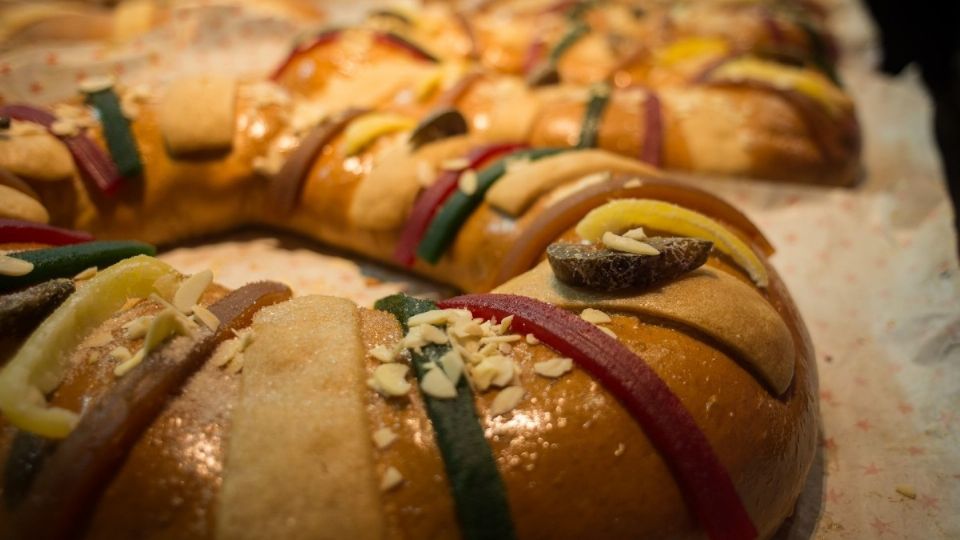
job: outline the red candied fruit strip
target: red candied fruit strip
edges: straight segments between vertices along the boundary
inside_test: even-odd
[[[467,309],[476,317],[501,320],[510,315],[514,316],[511,328],[520,333],[530,333],[560,354],[571,358],[615,396],[639,424],[671,470],[689,507],[711,539],[754,539],[758,534],[725,468],[713,451],[708,440],[679,399],[645,361],[621,343],[572,313],[532,298],[506,294],[477,294],[460,296],[437,303],[439,307]]]
[[[651,89],[647,89],[647,96],[644,102],[644,125],[645,139],[641,154],[639,159],[657,168],[663,167],[663,158],[664,134],[661,102],[657,93]]]
[[[474,149],[466,157],[468,163],[464,168],[456,170],[445,170],[433,184],[424,190],[416,200],[398,241],[393,258],[402,265],[411,266],[415,263],[417,247],[436,213],[443,204],[457,189],[459,178],[466,169],[478,169],[488,162],[503,155],[527,148],[523,143],[505,143],[485,146]]]
[[[78,168],[84,176],[91,180],[104,195],[111,196],[116,193],[123,179],[113,160],[91,139],[82,133],[71,136],[56,136],[67,146]],[[32,122],[42,125],[49,130],[56,120],[55,116],[46,111],[27,105],[8,105],[0,107],[0,116],[7,117],[12,119]]]
[[[399,35],[392,32],[377,32],[373,39],[378,43],[392,46],[405,51],[409,53],[416,58],[426,61],[436,63],[440,60],[417,44]]]
[[[89,242],[93,240],[93,236],[86,232],[60,228],[38,223],[9,219],[0,219],[0,244],[13,243],[34,243],[55,246],[65,245]]]
[[[270,80],[277,81],[286,69],[290,67],[294,61],[304,54],[324,45],[331,43],[337,39],[343,31],[338,28],[334,28],[322,32],[315,36],[314,38],[297,45],[288,55],[274,71],[270,76]]]

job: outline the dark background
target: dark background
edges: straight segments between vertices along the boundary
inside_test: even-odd
[[[914,63],[920,71],[934,105],[935,113],[934,124],[936,137],[954,209],[955,224],[960,230],[960,217],[956,214],[960,205],[960,0],[864,0],[880,29],[883,49],[883,59],[878,69],[895,76]]]

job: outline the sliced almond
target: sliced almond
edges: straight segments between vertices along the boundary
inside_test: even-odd
[[[69,119],[58,119],[51,124],[50,131],[54,134],[61,137],[71,137],[79,134],[81,128],[76,123]]]
[[[409,318],[408,323],[409,328],[423,324],[440,325],[465,318],[470,319],[470,312],[466,310],[452,309],[438,309],[420,313]]]
[[[525,394],[524,388],[517,386],[511,386],[502,390],[494,399],[490,409],[490,415],[493,417],[501,415],[511,411],[519,405]]]
[[[452,334],[460,338],[475,337],[483,336],[483,329],[480,324],[472,320],[467,320],[465,321],[459,321],[452,326],[449,330]]]
[[[501,387],[508,385],[512,380],[514,375],[514,364],[511,358],[499,355],[485,358],[471,370],[471,376],[474,383],[479,390],[483,391],[490,387],[491,385]]]
[[[128,361],[132,358],[132,354],[127,347],[122,346],[118,346],[110,351],[107,356],[111,360],[119,362],[124,362]]]
[[[5,255],[0,255],[0,275],[13,276],[21,276],[26,275],[33,271],[34,267],[34,264],[28,261]]]
[[[220,322],[216,315],[215,315],[208,309],[201,305],[197,304],[192,307],[193,315],[208,328],[211,330],[216,330],[219,326]]]
[[[469,166],[470,163],[468,159],[460,157],[462,158],[455,158],[446,160],[442,162],[441,167],[444,170],[457,171],[465,169]]]
[[[377,391],[386,396],[401,396],[407,394],[411,388],[411,384],[405,379],[406,375],[409,370],[409,366],[397,363],[380,364],[374,371],[373,378],[374,387]]]
[[[534,372],[541,376],[549,378],[558,378],[572,370],[573,366],[572,359],[562,357],[534,363]]]
[[[461,355],[456,349],[452,349],[447,352],[439,359],[440,365],[447,377],[454,387],[457,385],[464,370],[464,363]]]
[[[597,325],[596,326],[597,328],[609,336],[615,339],[619,339],[617,335],[614,331],[609,328]]]
[[[83,78],[78,85],[79,90],[84,93],[94,93],[112,88],[115,84],[115,78],[108,75]]]
[[[659,255],[659,251],[648,243],[618,235],[607,231],[602,236],[601,240],[604,246],[612,250],[640,255]]]
[[[381,362],[385,363],[394,362],[397,358],[396,350],[385,345],[381,344],[376,346],[369,351],[371,356]]]
[[[472,195],[476,192],[478,185],[477,173],[471,169],[463,172],[460,176],[458,182],[458,187],[460,191],[467,195]]]
[[[153,319],[147,331],[142,348],[128,360],[118,365],[114,370],[114,374],[119,377],[124,375],[139,364],[145,357],[164,341],[171,336],[185,332],[181,319],[176,312],[170,309],[166,309],[157,314]]]
[[[433,369],[426,372],[422,378],[420,384],[420,388],[425,394],[438,399],[452,399],[457,396],[457,392],[453,384],[443,370],[437,369]]]
[[[402,475],[395,467],[389,466],[382,477],[380,487],[382,491],[389,491],[399,486],[404,480]]]
[[[648,238],[643,228],[641,227],[637,227],[626,232],[622,234],[623,237],[640,241],[642,241]]]
[[[145,336],[154,317],[150,314],[145,316],[138,317],[121,326],[124,330],[124,337],[129,340],[139,339]]]
[[[494,335],[482,337],[480,340],[480,344],[503,343],[510,343],[520,341],[523,339],[523,336],[516,334],[510,334],[508,335]]]
[[[432,325],[427,324],[418,326],[420,330],[420,334],[423,338],[425,340],[430,343],[441,344],[445,344],[449,342],[449,338],[444,331],[437,327]]]
[[[391,445],[397,438],[397,434],[387,427],[379,429],[373,433],[373,439],[375,444],[378,449],[385,449]]]
[[[211,358],[213,365],[217,367],[223,367],[230,363],[240,351],[242,344],[239,338],[233,338],[223,342],[220,346],[218,346]]]
[[[192,275],[187,278],[182,282],[174,295],[172,304],[183,313],[190,314],[204,292],[209,286],[213,279],[213,272],[208,269]]]
[[[409,349],[420,352],[423,346],[427,344],[427,340],[423,337],[421,329],[430,325],[424,325],[420,326],[412,327],[410,329],[400,342],[400,347],[404,349]]]
[[[420,186],[424,187],[428,187],[436,181],[436,174],[431,164],[425,161],[419,160],[416,165],[417,181]]]
[[[509,330],[514,319],[514,315],[509,315],[503,319],[497,327],[496,332],[501,335],[506,334]]]
[[[584,320],[593,324],[603,324],[610,323],[612,320],[608,314],[600,310],[592,308],[586,308],[581,312],[580,317]]]

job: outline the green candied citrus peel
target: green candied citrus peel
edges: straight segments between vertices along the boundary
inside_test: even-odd
[[[39,326],[0,372],[0,409],[9,422],[23,430],[50,438],[62,438],[68,435],[78,420],[78,413],[61,408],[49,407],[45,396],[61,383],[66,370],[69,353],[74,350],[86,335],[118,311],[129,298],[144,298],[155,292],[155,283],[160,279],[168,280],[177,275],[174,269],[160,260],[144,255],[139,255],[120,262],[100,272],[72,295]]]
[[[132,132],[128,118],[123,113],[119,97],[112,87],[88,93],[85,101],[98,111],[102,126],[104,136],[111,156],[119,171],[123,177],[128,178],[139,176],[142,172],[143,166],[142,161],[135,137]]]

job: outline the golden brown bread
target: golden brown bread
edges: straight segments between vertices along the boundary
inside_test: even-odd
[[[107,487],[84,527],[84,538],[117,538],[134,534],[147,538],[262,537],[284,531],[294,536],[323,537],[335,531],[354,536],[367,536],[380,521],[386,537],[457,537],[458,526],[430,423],[418,394],[386,399],[368,388],[363,380],[380,362],[363,351],[396,342],[402,334],[396,320],[386,313],[356,308],[342,299],[307,297],[262,311],[253,326],[254,343],[244,356],[246,367],[240,374],[208,362],[146,431]],[[557,380],[534,375],[532,364],[557,356],[549,348],[520,341],[512,345],[526,399],[506,416],[489,415],[493,393],[477,394],[476,408],[505,485],[518,537],[699,537],[701,533],[661,456],[617,400],[584,371],[577,368]],[[767,294],[746,287],[734,297],[716,299],[729,304],[760,302],[777,311],[795,355],[793,382],[786,394],[775,396],[722,341],[710,339],[684,319],[671,321],[607,306],[613,321],[606,326],[656,371],[689,410],[729,472],[762,538],[770,536],[792,509],[813,457],[817,434],[816,381],[809,338],[775,274]],[[81,411],[114,383],[109,361],[87,362],[92,353],[99,358],[117,344],[137,345],[122,338],[121,324],[160,308],[147,300],[107,322],[76,352],[69,375],[51,402]],[[354,482],[354,499],[346,499],[315,475],[328,475],[324,462],[339,455],[327,442],[335,434],[355,461],[338,482]],[[562,298],[543,267],[496,290],[556,301]],[[299,520],[293,530],[283,517],[301,515],[304,497],[321,516],[331,495],[336,502],[327,521]],[[642,294],[644,301],[665,305],[701,300],[698,291]],[[383,476],[389,467],[400,468],[404,479],[401,486],[381,493],[361,487]],[[389,427],[398,437],[389,447],[377,448],[369,438],[381,427]],[[742,274],[714,258],[706,271],[742,281]],[[258,442],[248,455],[233,446],[232,436]],[[6,426],[0,452],[8,460],[12,429]],[[312,371],[303,388],[280,382],[284,376],[299,379]],[[323,348],[325,343],[348,346],[341,357]],[[348,424],[329,423],[328,418],[349,420],[349,412],[362,415]],[[203,297],[206,304],[223,294],[215,287]],[[280,432],[252,436],[271,425]],[[242,512],[233,523],[222,512]],[[321,329],[321,334],[302,333],[307,326]],[[355,374],[352,379],[337,375],[344,369]],[[277,446],[275,436],[294,437]],[[773,339],[767,333],[748,340]],[[247,522],[247,529],[230,528]]]
[[[29,178],[56,223],[91,231],[103,238],[131,237],[165,244],[253,222],[282,227],[389,264],[416,197],[445,167],[485,141],[520,140],[539,146],[574,146],[579,142],[592,90],[569,85],[532,89],[517,79],[486,73],[467,81],[462,69],[428,64],[366,30],[356,30],[293,60],[277,77],[294,98],[265,83],[239,82],[233,107],[234,138],[212,137],[212,153],[171,153],[171,130],[188,120],[161,106],[162,92],[149,96],[130,123],[145,166],[143,179],[129,179],[116,199],[103,198],[76,176],[42,182]],[[380,362],[364,351],[399,340],[402,331],[394,318],[341,300],[310,297],[268,308],[257,317],[247,370],[208,362],[155,419],[78,525],[88,537],[224,538],[251,537],[457,537],[461,527],[421,394],[386,399],[368,388],[364,379]],[[855,177],[858,143],[852,105],[830,93],[805,93],[727,78],[691,86],[679,84],[688,71],[667,72],[654,90],[614,84],[597,130],[598,149],[576,150],[528,166],[536,181],[525,181],[522,167],[511,168],[468,217],[438,264],[416,261],[414,271],[469,291],[486,291],[532,266],[550,240],[576,238],[568,228],[589,209],[575,205],[560,217],[553,210],[593,189],[593,198],[632,196],[690,203],[729,227],[758,253],[766,247],[761,235],[738,214],[701,192],[666,182],[654,168],[626,159],[659,147],[658,162],[675,169],[848,183]],[[769,266],[770,286],[761,289],[725,256],[714,256],[705,268],[661,288],[618,300],[576,295],[556,285],[545,263],[499,288],[571,309],[602,308],[613,317],[607,328],[652,367],[681,400],[725,467],[761,537],[769,537],[791,512],[813,458],[817,431],[816,378],[809,338],[782,283]],[[636,421],[603,385],[579,368],[553,381],[534,374],[532,366],[557,354],[534,340],[510,345],[526,398],[508,414],[492,414],[494,392],[477,392],[478,419],[497,462],[517,534],[522,537],[697,537],[703,535],[667,465]],[[308,94],[327,116],[350,106],[364,106],[417,119],[441,104],[458,106],[472,130],[412,149],[403,131],[378,134],[358,147],[348,129],[330,136],[306,171],[297,211],[281,214],[268,202],[282,179],[271,170],[295,148]],[[124,322],[162,308],[147,300],[111,319],[71,356],[69,375],[50,400],[55,405],[82,411],[115,385],[112,365],[103,357],[119,344],[138,347],[119,331]],[[587,40],[578,42],[560,68],[567,80],[593,80],[615,63],[591,61],[609,52]],[[3,426],[0,458],[18,464],[22,450],[11,426]],[[16,509],[20,468],[8,466],[2,493]],[[369,440],[380,427],[390,427],[400,438],[381,449]],[[379,492],[376,483],[399,467],[404,480]],[[100,148],[106,145],[98,125],[90,131]],[[215,287],[204,300],[207,305],[225,292]],[[1,522],[13,528],[17,515],[7,514]]]

